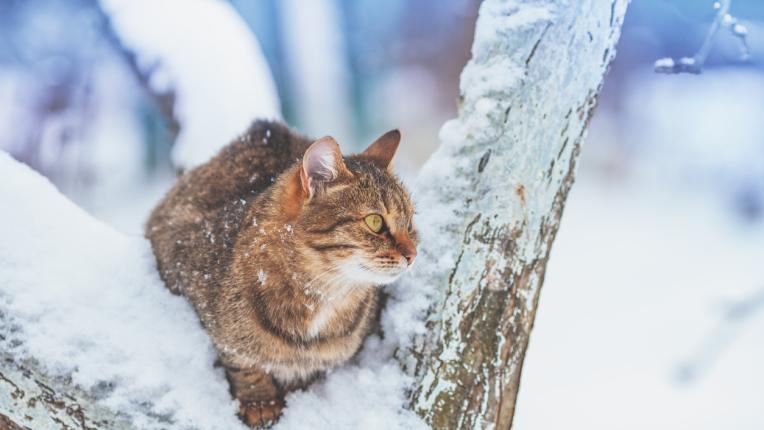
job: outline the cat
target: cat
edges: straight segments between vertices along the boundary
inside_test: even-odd
[[[418,240],[409,193],[391,171],[391,161],[402,137],[396,129],[383,135],[360,154],[343,156],[336,141],[328,136],[313,141],[276,122],[259,121],[207,163],[185,173],[151,213],[144,231],[153,248],[161,278],[169,289],[188,298],[210,336],[226,372],[233,396],[240,401],[240,417],[251,426],[268,425],[280,416],[286,392],[304,387],[324,371],[348,361],[357,351],[376,320],[379,286],[395,281],[414,262]]]

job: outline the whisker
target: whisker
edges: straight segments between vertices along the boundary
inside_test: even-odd
[[[320,280],[338,270],[336,267],[330,267],[330,268],[320,273],[313,278],[308,281],[304,285],[306,288],[310,288]]]

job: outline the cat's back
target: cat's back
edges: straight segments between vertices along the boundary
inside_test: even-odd
[[[292,131],[282,123],[271,121],[255,121],[245,133],[225,147],[208,162],[182,175],[164,200],[179,199],[192,203],[201,208],[213,209],[227,203],[234,198],[248,199],[257,195],[270,186],[278,175],[300,158],[311,142],[308,138]]]
[[[240,137],[225,147],[210,161],[181,175],[176,183],[152,212],[147,222],[145,233],[152,245],[160,274],[166,285],[175,292],[187,293],[189,289],[195,289],[212,284],[221,279],[228,265],[236,238],[248,208],[256,198],[272,185],[276,177],[300,158],[311,142],[308,138],[293,132],[281,123],[269,121],[257,121]]]

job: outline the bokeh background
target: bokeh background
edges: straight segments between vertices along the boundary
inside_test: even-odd
[[[658,58],[692,56],[702,43],[715,13],[712,0],[632,0],[615,61],[607,77],[551,259],[522,380],[515,428],[581,428],[764,429],[764,61],[764,1],[734,0],[730,12],[747,31],[747,47],[725,27],[717,35],[702,75],[655,74],[652,66]],[[168,98],[157,97],[120,43],[101,4],[93,0],[0,0],[0,148],[47,176],[60,190],[95,216],[128,234],[140,235],[146,213],[172,183],[175,173],[171,153],[179,126],[166,116]],[[478,7],[477,0],[310,0],[223,0],[258,43],[274,80],[284,120],[310,135],[334,134],[346,151],[358,150],[387,129],[399,128],[405,136],[396,167],[404,180],[412,181],[419,167],[437,145],[440,125],[457,114],[459,72],[467,61]],[[186,29],[198,38],[215,29],[202,27]],[[228,46],[214,47],[224,55]]]

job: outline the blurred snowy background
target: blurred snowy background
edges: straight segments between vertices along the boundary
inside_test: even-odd
[[[701,44],[715,13],[712,0],[634,0],[627,15],[618,53],[600,99],[551,260],[523,377],[515,428],[711,428],[764,429],[764,117],[764,4],[759,0],[734,0],[731,11],[747,29],[750,58],[742,62],[740,41],[727,31],[719,32],[701,76],[654,74],[656,58],[692,56]],[[147,212],[172,182],[176,169],[193,165],[243,130],[252,116],[280,117],[310,135],[334,134],[346,151],[360,149],[383,131],[399,127],[405,136],[396,166],[403,179],[411,179],[436,145],[439,125],[456,114],[459,74],[468,57],[478,2],[474,0],[403,1],[399,0],[232,1],[0,0],[0,148],[50,178],[62,192],[95,216],[129,234],[140,235]]]

